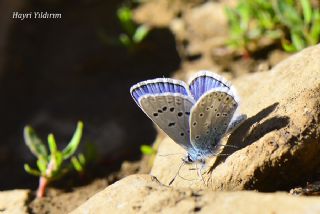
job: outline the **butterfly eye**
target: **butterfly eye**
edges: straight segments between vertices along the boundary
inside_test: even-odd
[[[153,113],[153,116],[157,117],[158,115],[158,113]]]
[[[174,111],[174,107],[171,107],[170,110],[172,113]]]
[[[166,111],[167,109],[166,105],[165,107],[162,108],[163,111]]]
[[[181,112],[179,112],[178,115],[180,117],[184,114]]]

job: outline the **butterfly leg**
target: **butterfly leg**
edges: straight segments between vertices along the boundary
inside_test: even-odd
[[[203,170],[205,166],[205,162],[203,161],[199,162],[201,163],[201,167],[200,165],[199,169],[196,162],[197,173],[199,177],[200,177],[206,187],[207,185],[203,176]]]
[[[179,173],[180,173],[181,168],[182,168],[185,163],[186,162],[182,161],[181,165],[180,165],[176,174],[173,178],[169,183],[169,186],[173,183],[177,176],[181,177],[182,178]]]

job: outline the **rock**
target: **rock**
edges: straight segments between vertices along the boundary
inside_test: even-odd
[[[193,1],[177,0],[174,1],[170,0],[148,0],[139,5],[133,12],[133,19],[138,23],[142,23],[152,27],[159,28],[168,27],[174,18],[182,16],[185,10],[192,8],[199,4],[203,3],[203,0],[191,0]]]
[[[208,2],[197,7],[187,11],[186,12],[183,17],[185,24],[185,29],[187,32],[186,38],[189,42],[187,50],[189,54],[203,53],[205,52],[209,53],[214,47],[224,45],[225,43],[228,31],[227,24],[227,19],[225,15],[224,9],[226,5],[216,2]],[[173,32],[176,34],[175,28],[172,28]]]
[[[236,79],[233,83],[238,90],[239,94],[242,99],[240,112],[247,114],[248,118],[242,125],[229,136],[224,137],[223,142],[239,147],[239,151],[224,149],[222,153],[231,155],[227,157],[212,158],[208,160],[206,173],[204,176],[205,182],[201,180],[197,174],[197,170],[190,170],[190,168],[197,168],[201,166],[183,166],[172,185],[176,187],[209,188],[216,190],[240,190],[253,189],[261,191],[288,190],[297,184],[305,182],[312,176],[320,164],[319,154],[320,148],[320,65],[319,57],[320,53],[320,44],[306,49],[296,54],[279,64],[270,71],[251,74]],[[151,174],[157,177],[163,184],[168,184],[176,174],[181,163],[181,155],[168,155],[174,153],[184,153],[186,152],[168,138],[161,143]]]
[[[206,69],[215,65],[211,59],[211,51],[215,48],[225,44],[228,32],[227,25],[227,19],[224,12],[224,8],[226,5],[219,2],[210,2],[212,1],[191,8],[185,9],[181,17],[175,18],[169,24],[170,29],[174,33],[177,43],[177,48],[179,51],[181,56],[189,61],[194,62],[194,60],[198,66],[204,65]]]
[[[168,26],[171,21],[175,16],[178,11],[181,5],[178,0],[174,2],[166,0],[155,0],[153,1],[149,1],[143,4],[135,10],[133,16],[134,16],[134,20],[139,23],[143,23],[153,27],[163,27]]]
[[[135,21],[154,27],[169,27],[174,34],[177,41],[178,49],[185,47],[187,48],[180,53],[188,52],[186,54],[191,56],[199,54],[209,53],[213,47],[224,45],[226,40],[228,31],[227,28],[227,19],[225,15],[224,9],[226,5],[230,5],[230,3],[210,2],[199,4],[196,1],[194,2],[159,0],[153,0],[145,3],[139,7],[134,12],[134,17]]]
[[[46,196],[42,198],[35,198],[28,204],[28,208],[29,213],[39,214],[46,213],[54,214],[57,213],[68,213],[75,209],[86,201],[92,196],[98,192],[104,189],[108,184],[107,179],[102,179],[98,178],[82,186],[75,186],[69,181],[70,189],[58,189],[50,187],[46,189]]]
[[[27,213],[28,209],[26,205],[29,200],[30,191],[21,189],[20,190],[16,189],[18,190],[2,191],[0,191],[0,213],[19,213],[24,214],[22,213]]]
[[[291,196],[285,193],[262,193],[243,191],[245,192],[222,192],[200,191],[196,191],[189,189],[175,189],[161,184],[153,177],[149,175],[131,175],[111,185],[104,190],[98,193],[92,197],[86,202],[72,212],[72,214],[93,213],[161,213],[192,213],[196,212],[203,213],[244,213],[248,214],[255,213],[289,213],[293,214],[298,213],[320,213],[320,198],[301,197]]]
[[[290,194],[295,195],[313,196],[320,196],[320,181],[314,181],[316,182],[308,183],[306,184],[308,185],[301,187],[297,187],[293,189],[290,190]]]

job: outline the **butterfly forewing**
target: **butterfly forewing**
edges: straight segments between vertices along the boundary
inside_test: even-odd
[[[207,151],[214,152],[215,147],[219,142],[222,137],[226,132],[229,124],[238,106],[238,102],[237,101],[232,94],[230,94],[226,88],[217,88],[211,90],[207,92],[202,96],[199,99],[194,106],[191,111],[190,120],[190,140],[193,147],[201,151]]]
[[[165,133],[177,143],[186,149],[191,147],[189,135],[190,131],[189,126],[189,118],[190,112],[193,102],[188,97],[177,94],[172,94],[168,93],[161,95],[155,95],[145,96],[140,99],[140,105],[143,110],[155,124],[159,126]]]

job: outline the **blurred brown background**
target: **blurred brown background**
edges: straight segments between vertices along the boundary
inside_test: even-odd
[[[51,132],[55,133],[60,149],[70,140],[78,120],[83,120],[85,127],[82,143],[91,142],[98,151],[101,169],[106,169],[117,166],[121,160],[138,158],[140,154],[139,146],[143,143],[154,141],[155,132],[151,122],[134,103],[129,94],[129,88],[133,84],[144,79],[168,75],[179,67],[180,60],[176,51],[172,34],[167,29],[153,29],[146,40],[143,48],[133,54],[128,52],[125,48],[115,45],[109,45],[103,42],[99,36],[100,32],[116,37],[121,32],[120,25],[116,17],[115,10],[124,2],[113,0],[87,0],[73,1],[51,0],[31,0],[27,1],[11,0],[1,0],[0,5],[0,124],[0,190],[16,188],[35,187],[38,180],[24,172],[23,163],[27,162],[34,166],[34,158],[28,150],[23,141],[23,127],[27,124],[32,125],[43,139]],[[38,11],[48,11],[62,14],[62,19],[29,19],[21,20],[12,18],[12,13],[17,11],[23,13]]]

